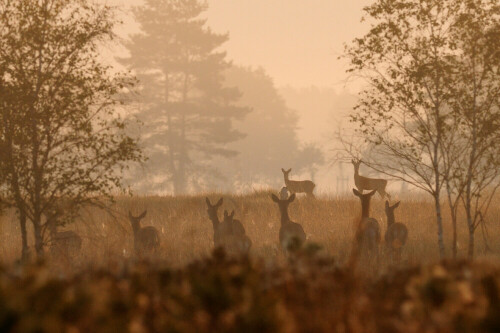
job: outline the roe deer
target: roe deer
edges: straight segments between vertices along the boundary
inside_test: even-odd
[[[63,256],[67,256],[68,258],[72,258],[78,255],[80,252],[82,244],[82,239],[76,232],[72,231],[57,231],[57,224],[55,220],[52,221],[48,221],[47,226],[49,231],[50,237],[50,251],[52,255]]]
[[[361,253],[378,255],[378,246],[380,242],[381,238],[380,227],[378,222],[376,219],[369,217],[370,198],[377,192],[374,189],[371,193],[363,194],[355,189],[353,189],[353,193],[360,198],[362,207],[361,220],[356,231],[356,240]]]
[[[292,169],[287,170],[281,169],[282,170],[284,177],[284,181],[286,186],[290,193],[306,193],[308,197],[310,197],[314,198],[314,196],[313,191],[316,185],[311,181],[310,180],[298,181],[293,181],[289,179],[289,175]]]
[[[385,210],[387,218],[387,229],[385,235],[385,242],[387,247],[391,252],[392,256],[398,261],[400,260],[403,246],[405,245],[408,237],[408,231],[407,227],[403,224],[395,221],[394,210],[400,205],[400,201],[392,206],[390,206],[388,200],[385,203]]]
[[[352,164],[354,165],[354,177],[355,185],[361,193],[365,190],[376,190],[383,199],[386,195],[390,199],[390,195],[386,192],[387,180],[383,179],[378,179],[370,178],[359,175],[359,167],[363,160],[352,160]]]
[[[224,245],[229,254],[236,255],[241,255],[248,254],[251,247],[252,243],[248,236],[246,235],[245,230],[243,226],[239,220],[234,219],[235,211],[234,213],[234,209],[230,215],[227,211],[224,211],[224,219],[223,224],[227,226],[228,233],[223,236],[224,241]]]
[[[218,209],[223,205],[223,198],[220,198],[216,204],[212,205],[209,199],[206,197],[207,210],[208,216],[212,223],[214,231],[214,247],[222,247],[230,254],[239,254],[248,253],[252,243],[245,233],[245,229],[239,220],[234,220],[234,210],[231,215],[224,211],[224,219],[221,223],[218,217]]]
[[[136,255],[145,254],[149,254],[153,253],[157,251],[160,245],[159,231],[155,227],[151,226],[141,227],[139,222],[146,216],[147,212],[146,210],[138,216],[133,216],[129,210],[129,219],[131,223],[134,236],[134,249]]]
[[[301,225],[290,220],[288,212],[288,207],[291,202],[293,202],[296,196],[293,192],[288,199],[282,200],[280,199],[274,194],[271,195],[272,200],[278,204],[281,216],[281,226],[279,232],[279,240],[282,247],[286,254],[289,250],[299,249],[306,240],[306,235]]]

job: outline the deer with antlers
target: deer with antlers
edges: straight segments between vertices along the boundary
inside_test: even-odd
[[[363,160],[351,160],[354,167],[354,177],[355,185],[361,193],[365,190],[369,191],[374,189],[382,198],[386,197],[390,199],[390,195],[386,192],[387,180],[383,179],[378,179],[361,176],[359,173],[359,167]]]
[[[298,181],[294,181],[289,179],[289,175],[292,170],[291,168],[287,170],[286,170],[282,168],[282,173],[283,171],[285,185],[289,192],[292,193],[306,193],[308,197],[314,198],[314,196],[313,191],[316,185],[311,181],[309,180]]]

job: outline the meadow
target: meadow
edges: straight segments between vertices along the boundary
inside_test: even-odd
[[[382,256],[377,262],[350,261],[351,247],[360,210],[359,199],[353,196],[307,198],[301,196],[289,206],[291,220],[301,223],[308,237],[306,247],[291,257],[286,259],[278,245],[280,218],[278,207],[269,197],[270,192],[262,191],[244,195],[217,194],[177,197],[148,196],[118,197],[112,208],[113,214],[94,208],[83,211],[79,220],[65,228],[77,231],[83,238],[82,253],[76,257],[62,257],[26,264],[17,263],[20,253],[20,237],[14,213],[6,210],[1,220],[0,249],[2,264],[0,271],[0,331],[135,332],[334,332],[450,332],[460,330],[466,332],[497,331],[500,327],[500,268],[498,264],[500,229],[496,223],[500,209],[495,204],[488,218],[488,252],[479,229],[477,233],[475,261],[439,259],[433,204],[424,197],[405,197],[396,212],[396,220],[408,225],[409,237],[399,264],[395,265]],[[213,249],[213,229],[206,212],[205,195],[213,202],[223,196],[225,202],[219,212],[235,210],[253,244],[249,257],[231,259],[222,251]],[[161,246],[156,255],[137,259],[133,254],[133,237],[128,215],[129,210],[136,215],[147,209],[147,214],[141,225],[154,225],[160,232]],[[386,225],[383,200],[376,195],[371,205],[371,215],[378,220],[384,233]],[[459,218],[459,257],[465,258],[467,241],[464,222]],[[445,241],[450,256],[451,223],[444,209]]]

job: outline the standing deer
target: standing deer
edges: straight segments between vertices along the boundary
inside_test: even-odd
[[[57,231],[57,224],[56,220],[50,220],[46,222],[50,237],[50,251],[52,255],[61,257],[65,256],[69,258],[73,258],[79,254],[81,249],[82,243],[82,239],[76,232],[72,231]]]
[[[380,227],[378,222],[376,219],[369,217],[370,202],[371,198],[376,192],[374,189],[371,193],[363,194],[355,189],[353,189],[353,193],[360,198],[362,208],[361,219],[356,232],[356,240],[361,253],[378,255],[378,248],[381,238]]]
[[[310,180],[298,181],[294,181],[289,179],[289,175],[292,169],[287,170],[281,169],[282,170],[284,177],[284,181],[287,188],[290,193],[306,193],[308,197],[310,197],[314,198],[314,196],[313,191],[316,185],[311,181]]]
[[[223,198],[220,198],[216,204],[212,205],[209,199],[206,197],[207,210],[208,216],[212,223],[214,232],[214,247],[222,247],[230,254],[241,254],[248,253],[252,243],[246,235],[245,230],[240,221],[234,219],[234,211],[230,215],[226,210],[224,213],[224,219],[221,223],[218,217],[218,209],[223,205]]]
[[[134,248],[136,255],[146,254],[150,254],[154,253],[159,249],[160,243],[159,232],[155,227],[151,226],[141,227],[140,222],[147,214],[147,210],[146,210],[138,216],[133,216],[129,210],[129,219],[131,223],[134,236]]]
[[[355,185],[360,192],[362,192],[365,190],[376,190],[383,199],[386,195],[390,199],[390,195],[386,192],[387,180],[383,179],[378,179],[370,178],[359,175],[359,167],[363,160],[352,160],[352,164],[354,165],[354,177]]]
[[[385,210],[387,218],[387,229],[385,235],[385,242],[387,247],[391,252],[392,256],[398,261],[400,260],[403,246],[405,245],[408,237],[408,231],[407,227],[403,224],[395,221],[395,217],[394,212],[396,208],[400,206],[400,201],[392,206],[390,206],[388,200],[385,203]]]
[[[248,254],[251,247],[252,243],[247,235],[243,226],[239,220],[234,219],[235,211],[234,213],[234,209],[230,215],[227,211],[224,211],[224,219],[223,224],[227,226],[229,233],[223,236],[224,241],[224,245],[229,254],[237,255],[241,255]]]
[[[293,192],[288,199],[281,200],[274,194],[270,195],[273,201],[278,204],[281,216],[281,226],[279,232],[279,240],[282,248],[286,253],[290,250],[296,249],[300,248],[306,239],[306,235],[301,225],[290,220],[288,212],[288,207],[291,202],[293,202],[296,196]]]

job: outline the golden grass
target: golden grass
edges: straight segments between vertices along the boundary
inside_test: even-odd
[[[81,219],[66,228],[78,230],[84,239],[81,256],[78,261],[70,260],[81,265],[103,265],[131,257],[133,253],[133,241],[131,227],[128,221],[128,209],[135,215],[147,208],[148,214],[141,224],[155,226],[161,233],[161,248],[154,260],[160,260],[169,265],[178,267],[209,255],[213,248],[213,229],[206,212],[205,195],[191,196],[150,196],[118,197],[112,208],[115,216],[111,216],[107,212],[94,208],[82,211]],[[333,257],[340,264],[344,263],[349,254],[354,233],[354,226],[360,214],[360,200],[353,196],[337,197],[321,197],[316,200],[300,197],[290,205],[290,217],[296,222],[301,223],[308,237],[308,242],[319,244],[326,255]],[[240,219],[253,243],[250,256],[282,263],[283,258],[278,245],[280,218],[278,207],[269,197],[269,193],[263,191],[245,195],[236,195],[211,193],[206,195],[213,201],[222,196],[225,202],[219,212],[221,219],[224,209],[236,211],[236,218]],[[410,265],[438,262],[437,233],[433,203],[423,196],[404,199],[396,212],[396,220],[407,225],[409,232],[409,239],[403,251],[403,262]],[[11,263],[20,257],[20,238],[17,220],[14,212],[8,212],[1,218],[0,243],[0,254],[4,263]],[[492,253],[486,253],[481,230],[476,233],[476,257],[499,257],[500,229],[497,221],[500,210],[499,205],[494,205],[489,215],[488,238]],[[375,196],[371,204],[371,216],[378,220],[384,234],[386,227],[384,201]],[[467,234],[464,218],[459,217],[459,256],[465,257],[467,249]],[[451,225],[446,205],[443,205],[446,253],[451,256]]]

